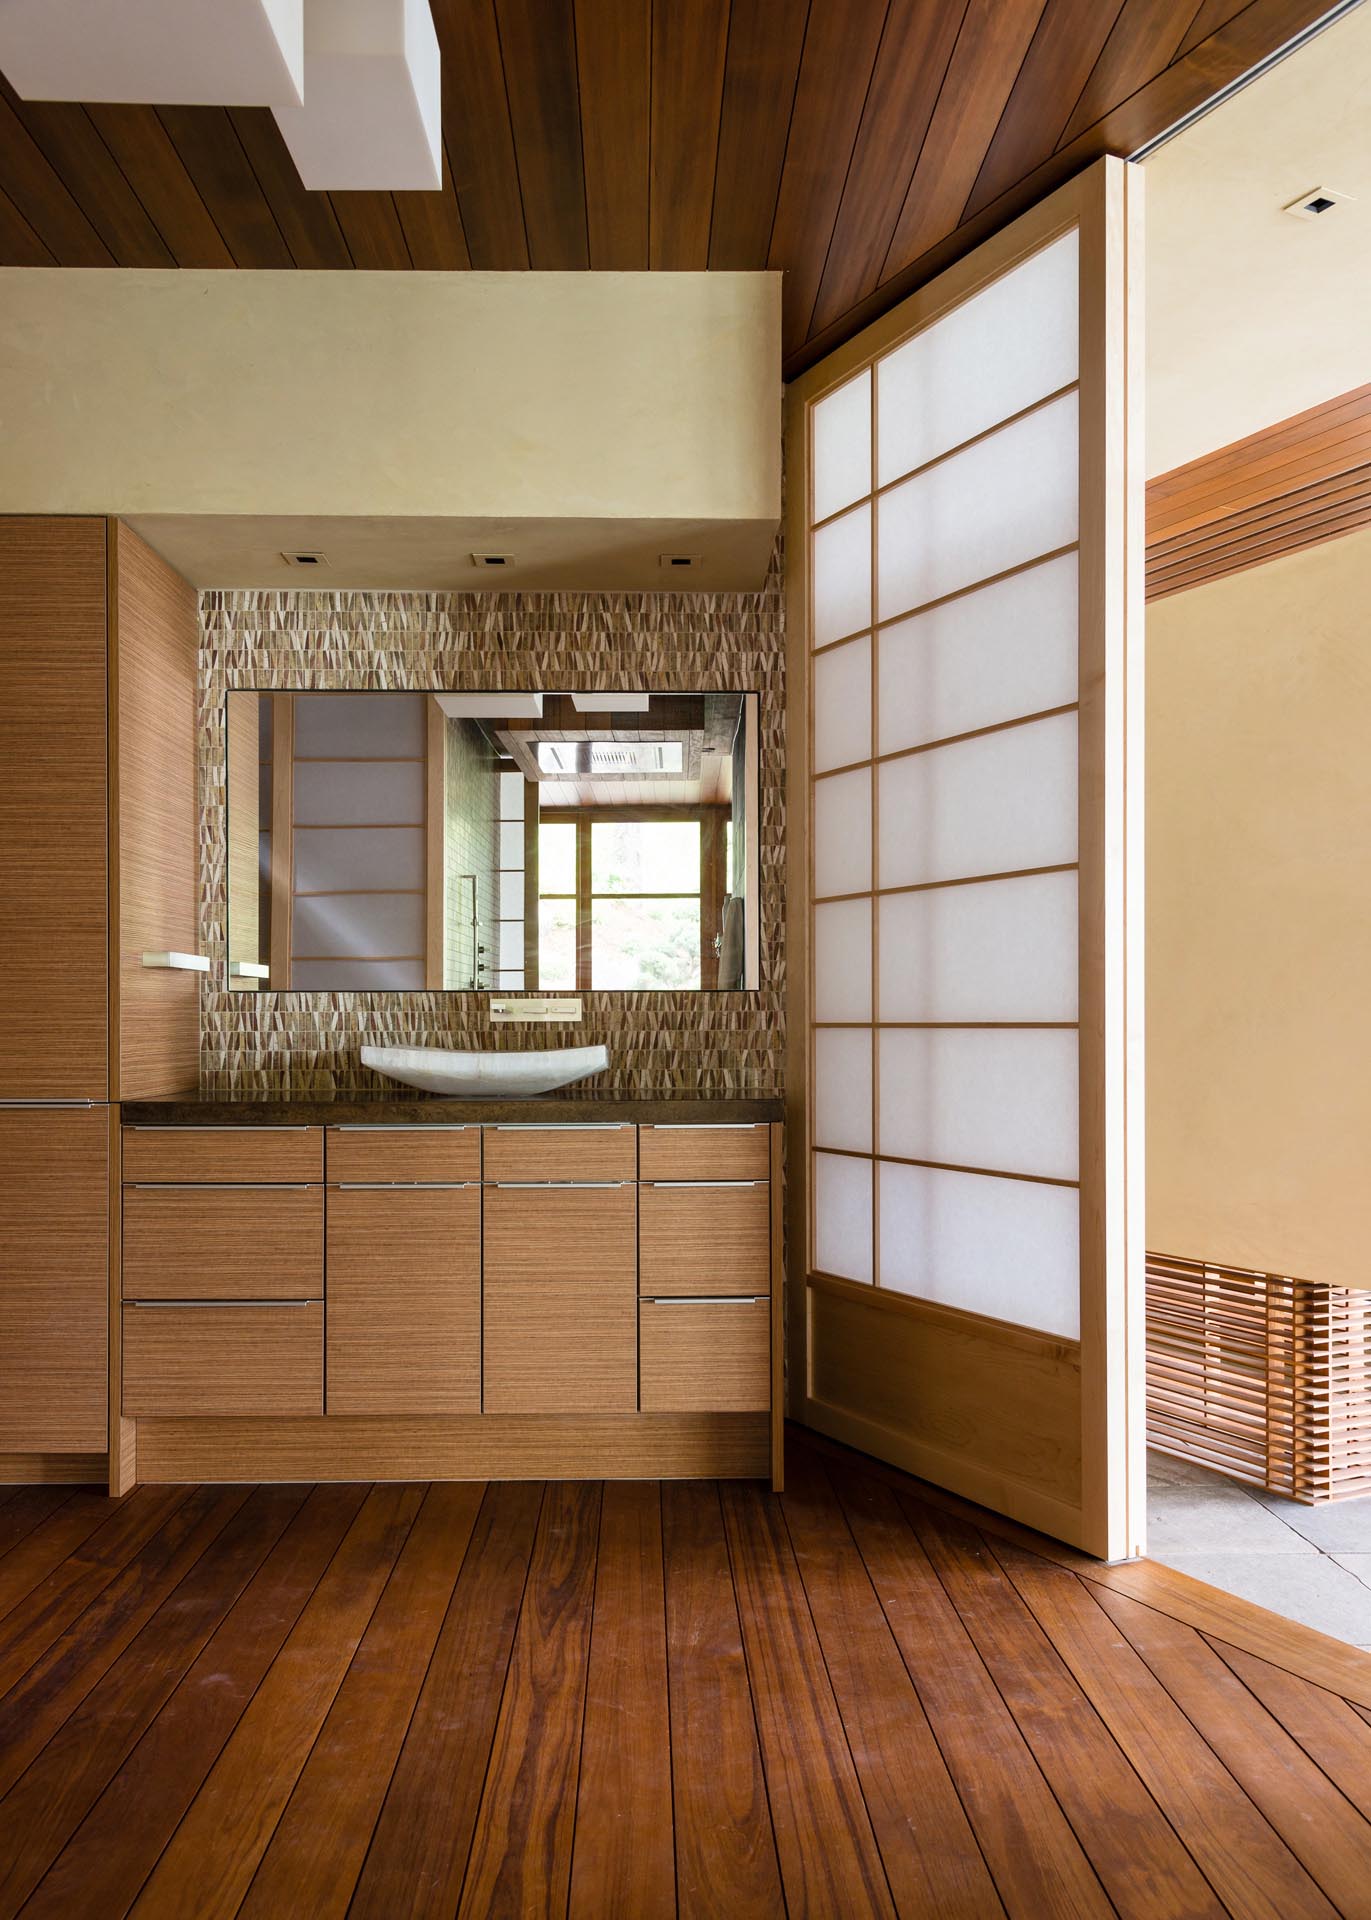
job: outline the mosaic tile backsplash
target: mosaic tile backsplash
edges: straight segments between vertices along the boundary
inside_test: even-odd
[[[394,1085],[359,1065],[361,1045],[545,1047],[603,1041],[610,1051],[610,1071],[570,1095],[620,1094],[647,1097],[693,1092],[741,1097],[779,1094],[784,1088],[784,606],[778,549],[763,588],[755,593],[661,594],[210,591],[201,595],[200,714],[201,939],[212,969],[202,991],[201,1083],[212,1093],[303,1095],[381,1090]],[[492,1029],[485,996],[474,992],[231,994],[224,988],[226,918],[224,693],[253,686],[292,689],[377,689],[757,691],[760,697],[762,986],[756,993],[592,993],[583,996],[583,1021],[566,1027]]]

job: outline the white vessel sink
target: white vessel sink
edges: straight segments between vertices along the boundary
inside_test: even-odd
[[[410,1048],[362,1047],[362,1064],[416,1089],[432,1094],[468,1098],[515,1098],[542,1095],[607,1069],[609,1059],[607,1047],[600,1045],[537,1051],[461,1051],[432,1047]]]

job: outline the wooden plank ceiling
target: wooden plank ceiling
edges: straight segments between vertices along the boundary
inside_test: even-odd
[[[581,0],[431,0],[443,54],[446,181],[443,193],[306,193],[267,110],[24,103],[0,83],[0,265],[420,269],[784,269],[786,372],[793,375],[1096,156],[1134,151],[1329,10],[1326,0]]]

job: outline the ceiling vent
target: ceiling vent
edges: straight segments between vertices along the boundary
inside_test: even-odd
[[[291,551],[282,551],[281,558],[290,566],[300,568],[319,568],[327,566],[327,556],[320,551],[293,550]]]
[[[511,569],[515,564],[513,555],[491,552],[473,552],[470,557],[473,565],[481,569],[504,570]]]
[[[1353,196],[1321,185],[1287,203],[1282,210],[1294,217],[1305,220],[1315,220],[1333,210],[1339,203],[1349,200]]]
[[[702,564],[702,556],[698,554],[661,553],[659,557],[659,566],[664,570],[675,572],[698,571]]]

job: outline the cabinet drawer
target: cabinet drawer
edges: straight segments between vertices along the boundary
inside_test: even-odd
[[[182,1305],[126,1305],[123,1310],[122,1374],[124,1415],[221,1415],[322,1414],[324,1309],[318,1301],[308,1304]]]
[[[125,1187],[123,1198],[123,1295],[125,1299],[322,1299],[324,1288],[324,1195],[322,1187]]]
[[[327,1178],[331,1184],[351,1182],[408,1184],[462,1182],[480,1180],[480,1127],[396,1127],[330,1127],[327,1133]]]
[[[327,1412],[331,1414],[451,1414],[481,1411],[481,1190],[474,1186],[409,1189],[400,1186],[330,1191],[327,1214]]]
[[[501,1413],[634,1411],[637,1404],[636,1333],[636,1187],[628,1185],[612,1188],[484,1188],[484,1411]]]
[[[639,1291],[642,1295],[691,1294],[760,1294],[770,1289],[770,1186],[765,1182],[739,1185],[691,1185],[643,1184],[640,1189]]]
[[[508,1126],[488,1125],[483,1129],[484,1177],[487,1182],[520,1181],[635,1180],[637,1171],[636,1128],[632,1123],[620,1125]]]
[[[768,1179],[770,1160],[770,1129],[765,1123],[739,1126],[642,1126],[639,1135],[639,1174],[645,1180]]]
[[[323,1128],[276,1128],[263,1126],[163,1128],[132,1126],[122,1129],[123,1177],[129,1181],[162,1182],[191,1181],[218,1182],[317,1182],[323,1179]]]
[[[640,1404],[643,1412],[749,1411],[766,1409],[770,1402],[770,1370],[769,1299],[728,1298],[702,1301],[642,1301],[640,1311]]]

